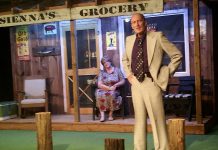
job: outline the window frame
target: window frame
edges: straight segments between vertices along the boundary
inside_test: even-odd
[[[176,77],[183,76],[190,76],[190,61],[189,54],[190,56],[189,49],[189,43],[188,18],[188,10],[186,9],[178,9],[174,10],[168,10],[161,13],[149,14],[144,14],[145,18],[153,17],[157,17],[171,15],[183,15],[184,28],[184,56],[182,57],[185,57],[183,62],[185,70],[183,71],[179,71],[175,72],[174,76],[178,76]],[[118,17],[119,29],[119,36],[120,42],[119,46],[120,52],[120,61],[122,73],[123,71],[124,73],[123,69],[122,60],[122,56],[125,50],[125,43],[124,26],[124,21],[130,21],[131,16],[120,16]]]

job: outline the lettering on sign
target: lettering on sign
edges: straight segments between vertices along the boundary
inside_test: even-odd
[[[111,4],[95,6],[79,7],[73,8],[71,9],[72,19],[90,18],[105,17],[115,16],[124,15],[130,15],[133,13],[138,12],[145,13],[149,13],[162,12],[163,10],[163,1],[159,0],[145,0],[147,1],[137,2],[119,3],[115,4]]]
[[[97,16],[101,15],[112,14],[123,13],[130,12],[145,11],[148,6],[148,4],[146,3],[141,4],[135,5],[136,4],[130,5],[124,5],[116,6],[106,7],[102,7],[98,9],[98,8],[83,9],[80,11],[80,15],[83,16]]]
[[[163,0],[144,0],[146,1],[136,2],[118,3],[114,4],[110,4],[95,6],[89,6],[70,8],[58,9],[54,10],[50,10],[38,12],[20,13],[21,14],[4,15],[0,16],[0,27],[9,26],[14,26],[28,24],[42,23],[59,21],[70,20],[82,19],[89,18],[110,17],[111,16],[130,15],[133,13],[137,12],[144,13],[153,13],[162,12],[163,10]]]

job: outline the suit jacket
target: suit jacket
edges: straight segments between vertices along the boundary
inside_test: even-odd
[[[154,81],[161,89],[165,91],[171,74],[172,76],[180,64],[181,63],[182,55],[175,45],[168,41],[168,39],[161,33],[163,32],[147,32],[147,48],[148,64],[150,73]],[[131,35],[126,38],[126,49],[123,55],[122,60],[123,65],[125,73],[127,77],[132,74],[131,65],[132,51],[133,47],[136,37],[136,35]],[[167,66],[163,66],[162,63],[163,56],[164,52],[169,56],[170,60],[169,64]]]

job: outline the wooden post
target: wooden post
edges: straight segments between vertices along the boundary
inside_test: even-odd
[[[169,143],[170,150],[184,150],[185,148],[185,130],[184,125],[185,119],[169,119],[168,127],[168,131]]]
[[[36,113],[36,120],[37,136],[37,150],[51,150],[53,149],[52,144],[52,138],[51,121],[51,113],[49,112],[39,112],[41,113]]]
[[[193,0],[193,10],[194,28],[194,59],[195,77],[195,82],[196,100],[196,119],[197,123],[201,124],[203,122],[202,117],[202,105],[201,88],[201,64],[200,47],[200,35],[199,18],[199,1],[197,0]]]
[[[76,25],[75,21],[70,21],[70,26],[71,30],[70,28],[71,36],[71,46],[72,60],[73,82],[73,89],[72,91],[73,95],[73,99],[74,115],[74,121],[76,122],[80,122],[80,112],[79,99],[78,95],[79,91],[79,83],[78,85],[79,80],[78,75],[77,54],[76,45],[75,40],[76,42],[75,35],[75,23]]]
[[[116,139],[108,138],[106,139],[105,140],[105,150],[125,150],[124,143],[124,139]]]

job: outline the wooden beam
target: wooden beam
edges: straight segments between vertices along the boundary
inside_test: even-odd
[[[169,119],[168,128],[168,133],[170,150],[184,150],[185,148],[185,119],[181,119],[175,118],[177,119]]]
[[[71,0],[65,0],[65,5],[67,8],[71,8],[72,7],[72,3]]]
[[[22,9],[18,7],[12,7],[11,10],[12,14],[17,14],[22,12]]]
[[[38,3],[36,7],[38,11],[41,11],[46,9],[43,7]]]
[[[95,0],[96,7],[98,5],[100,5],[102,4],[102,0]]]
[[[48,10],[49,7],[52,6],[53,2],[52,0],[37,0],[37,8],[39,11]]]
[[[110,138],[106,138],[105,141],[105,150],[125,150],[124,139],[120,139]]]
[[[196,119],[199,124],[203,123],[202,122],[202,106],[201,89],[201,69],[200,52],[200,35],[199,18],[199,1],[197,0],[193,0],[193,9],[194,27],[194,58],[195,76],[195,82],[196,100]]]
[[[70,21],[70,25],[71,39],[71,46],[72,62],[73,78],[73,95],[74,111],[74,121],[76,122],[80,122],[80,114],[79,107],[80,109],[79,104],[79,97],[78,92],[79,94],[79,90],[78,86],[79,87],[78,83],[79,79],[78,80],[78,75],[77,54],[76,45],[75,40],[76,42],[75,33],[75,21]]]
[[[19,2],[16,0],[11,0],[11,10],[12,14],[16,14],[22,12],[22,9],[18,7]]]
[[[16,0],[11,0],[11,3],[12,7],[16,6],[18,3],[18,1]]]
[[[41,11],[46,10],[46,6],[42,3],[42,0],[37,0],[37,5],[36,6],[38,11]]]
[[[52,138],[52,132],[51,117],[51,113],[49,112],[39,112],[41,113],[36,113],[35,117],[36,119],[36,126],[37,130],[36,128],[37,134],[37,149],[40,150],[51,150],[53,149]]]
[[[51,0],[37,0],[37,8],[39,11],[48,10],[51,5],[52,7],[53,1]]]

